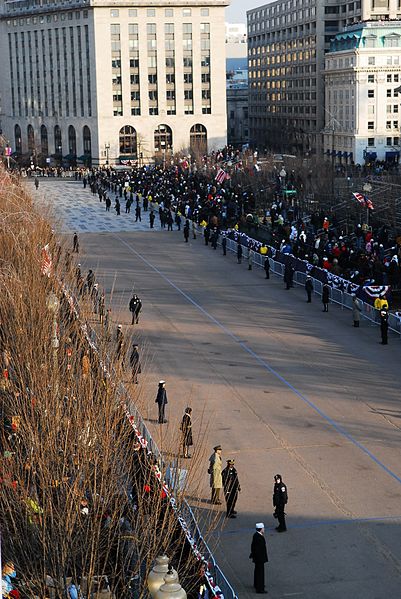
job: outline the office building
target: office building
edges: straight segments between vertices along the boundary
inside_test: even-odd
[[[322,133],[325,123],[324,76],[325,53],[330,49],[330,43],[334,36],[348,26],[364,20],[385,20],[401,18],[401,3],[397,0],[278,0],[247,12],[248,28],[248,49],[250,94],[249,103],[250,133],[253,144],[284,150],[298,151],[304,153],[322,152]]]
[[[401,81],[401,24],[395,21],[383,22],[375,21],[346,28],[343,33],[336,35],[326,56],[325,76],[326,92],[326,120],[324,132],[324,152],[334,160],[343,164],[353,162],[360,164],[376,160],[399,161],[400,111],[400,100],[397,89]]]
[[[224,11],[230,0],[112,0],[3,0],[1,4],[0,41],[1,56],[0,75],[3,109],[2,128],[15,152],[43,157],[73,157],[97,164],[152,160],[156,154],[168,155],[183,150],[205,151],[223,146],[226,142],[226,94],[220,83],[225,79],[225,28]]]

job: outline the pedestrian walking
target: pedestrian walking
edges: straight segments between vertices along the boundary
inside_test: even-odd
[[[38,189],[39,185],[39,180],[37,176],[35,176],[34,181],[35,186],[36,190]]]
[[[132,381],[134,384],[138,384],[138,376],[141,372],[141,366],[139,353],[138,349],[138,345],[134,343],[132,347],[132,349],[129,360],[130,365],[132,372]]]
[[[353,322],[353,326],[357,328],[360,326],[360,315],[362,308],[360,303],[358,299],[355,294],[352,294],[352,302]]]
[[[165,381],[161,380],[159,383],[157,395],[155,402],[158,404],[158,423],[161,424],[167,423],[167,420],[165,418],[165,407],[168,402],[166,389],[165,386]]]
[[[323,312],[328,312],[328,308],[330,299],[330,288],[328,284],[324,284],[322,292],[322,301],[324,308],[323,307]]]
[[[254,587],[257,594],[267,594],[265,587],[265,565],[268,561],[268,558],[266,542],[264,534],[264,523],[256,523],[256,531],[253,536],[251,547],[250,557],[254,564]]]
[[[242,246],[239,242],[237,245],[237,260],[238,264],[241,264],[242,262],[242,255],[243,253]]]
[[[183,458],[192,458],[189,454],[189,447],[193,446],[192,425],[192,407],[187,407],[184,414],[181,422],[180,429],[182,436]]]
[[[142,303],[137,294],[134,294],[129,303],[129,309],[132,314],[132,325],[140,323],[139,322],[139,315],[142,308]]]
[[[108,212],[110,212],[111,202],[110,198],[107,195],[106,198],[105,202],[106,210]]]
[[[273,505],[275,509],[274,517],[278,519],[278,525],[276,528],[276,532],[284,532],[288,529],[286,528],[285,513],[285,507],[288,501],[288,497],[287,488],[282,479],[282,477],[279,473],[274,476],[273,501]]]
[[[73,252],[75,253],[79,253],[79,241],[77,232],[74,232],[73,241]]]
[[[155,215],[153,211],[154,210],[152,210],[149,215],[150,228],[153,229],[154,227]]]
[[[135,222],[137,222],[139,220],[141,223],[141,208],[138,204],[135,209]]]
[[[265,277],[267,279],[271,278],[270,277],[270,262],[268,257],[267,256],[264,263]]]
[[[220,491],[223,487],[222,478],[222,464],[221,455],[222,449],[221,445],[218,445],[213,448],[214,452],[209,459],[209,465],[208,472],[210,476],[211,498],[211,504],[221,505],[220,496]]]
[[[307,296],[307,303],[311,303],[312,299],[312,295],[314,288],[312,279],[310,275],[307,275],[305,283],[305,289]]]
[[[217,250],[218,237],[219,237],[218,231],[216,227],[215,227],[212,232],[211,239],[211,244],[213,249],[216,250]]]
[[[175,222],[177,226],[177,230],[180,231],[181,229],[182,217],[181,219],[180,213],[177,212],[175,218]]]
[[[120,215],[120,202],[118,198],[116,198],[115,205],[116,215]]]
[[[384,345],[388,345],[388,313],[386,309],[382,309],[380,313],[380,319],[381,337],[382,341],[380,342]]]
[[[227,250],[227,239],[225,235],[223,235],[222,240],[222,244],[223,256],[226,256]]]
[[[254,257],[254,251],[251,249],[249,249],[248,252],[248,269],[249,271],[252,270]]]
[[[186,243],[188,243],[190,231],[190,227],[189,220],[186,220],[186,222],[183,229],[184,238]]]
[[[239,493],[241,490],[238,475],[236,468],[234,466],[235,462],[234,459],[227,460],[227,465],[222,472],[222,478],[224,493],[226,504],[226,518],[236,518],[237,510],[236,512],[235,508]]]
[[[170,210],[168,210],[166,218],[167,226],[167,230],[169,231],[173,231],[173,218]]]
[[[192,221],[192,229],[193,239],[196,240],[196,225],[195,221]]]

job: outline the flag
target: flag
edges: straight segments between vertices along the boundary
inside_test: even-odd
[[[221,184],[226,180],[230,178],[228,174],[227,174],[221,167],[217,173],[215,180],[220,184]]]
[[[372,202],[369,198],[365,197],[365,203],[367,208],[371,210],[374,210],[374,206]]]
[[[41,270],[42,274],[46,275],[50,278],[52,267],[52,260],[51,255],[49,249],[49,244],[47,244],[42,248],[41,252],[42,256],[42,261]]]
[[[357,200],[360,205],[365,206],[365,197],[361,194],[357,192],[354,192],[353,195],[356,200]]]

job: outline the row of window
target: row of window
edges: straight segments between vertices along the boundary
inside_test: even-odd
[[[165,17],[174,17],[176,13],[174,8],[165,8],[164,13]],[[181,15],[184,17],[192,17],[192,8],[183,8],[181,11]],[[138,17],[141,11],[137,9],[128,9],[128,17]],[[156,8],[146,8],[146,17],[156,17]],[[110,18],[118,18],[120,15],[120,9],[110,9]],[[209,15],[209,8],[200,8],[200,15],[204,17]]]
[[[10,72],[12,114],[20,116],[92,116],[90,53],[89,32],[87,25],[82,25],[44,30],[8,33],[9,66]]]
[[[7,25],[9,26],[13,25],[15,27],[19,25],[22,26],[34,24],[41,24],[53,22],[64,21],[72,21],[75,16],[75,20],[81,20],[81,14],[84,19],[88,18],[88,9],[83,11],[78,11],[63,13],[56,13],[52,14],[35,16],[10,20],[7,20]]]
[[[387,137],[386,140],[386,146],[399,146],[399,137]],[[374,138],[368,138],[367,143],[368,147],[375,147],[376,145],[376,139]]]
[[[48,129],[45,125],[41,125],[39,133],[39,139],[36,138],[34,129],[32,125],[28,125],[27,130],[27,150],[32,155],[39,153],[47,157],[51,152],[49,145]],[[56,156],[62,156],[68,147],[68,155],[73,156],[77,156],[77,136],[75,127],[71,125],[68,128],[67,148],[63,146],[62,132],[60,126],[56,125],[53,131],[54,141],[53,154]],[[88,126],[85,125],[82,130],[82,154],[90,156],[92,151],[91,146],[91,132]],[[21,155],[23,152],[22,132],[20,126],[16,123],[14,130],[15,151]]]

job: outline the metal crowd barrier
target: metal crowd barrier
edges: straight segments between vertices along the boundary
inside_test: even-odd
[[[352,295],[346,292],[330,286],[330,302],[340,305],[342,309],[353,309]],[[380,319],[378,310],[371,305],[358,298],[358,301],[361,308],[361,317],[368,321],[373,325],[380,325]],[[390,312],[388,321],[390,330],[401,336],[401,318]],[[280,277],[284,277],[284,265],[276,261],[269,257],[270,267],[270,272]],[[304,286],[307,274],[296,270],[293,280],[296,285]],[[254,251],[254,256],[253,263],[263,269],[266,257]],[[321,297],[323,288],[322,282],[312,277],[312,280],[315,294]],[[237,242],[227,237],[227,250],[236,253],[237,251]],[[243,259],[246,260],[248,256],[246,247],[242,245],[243,249]]]

